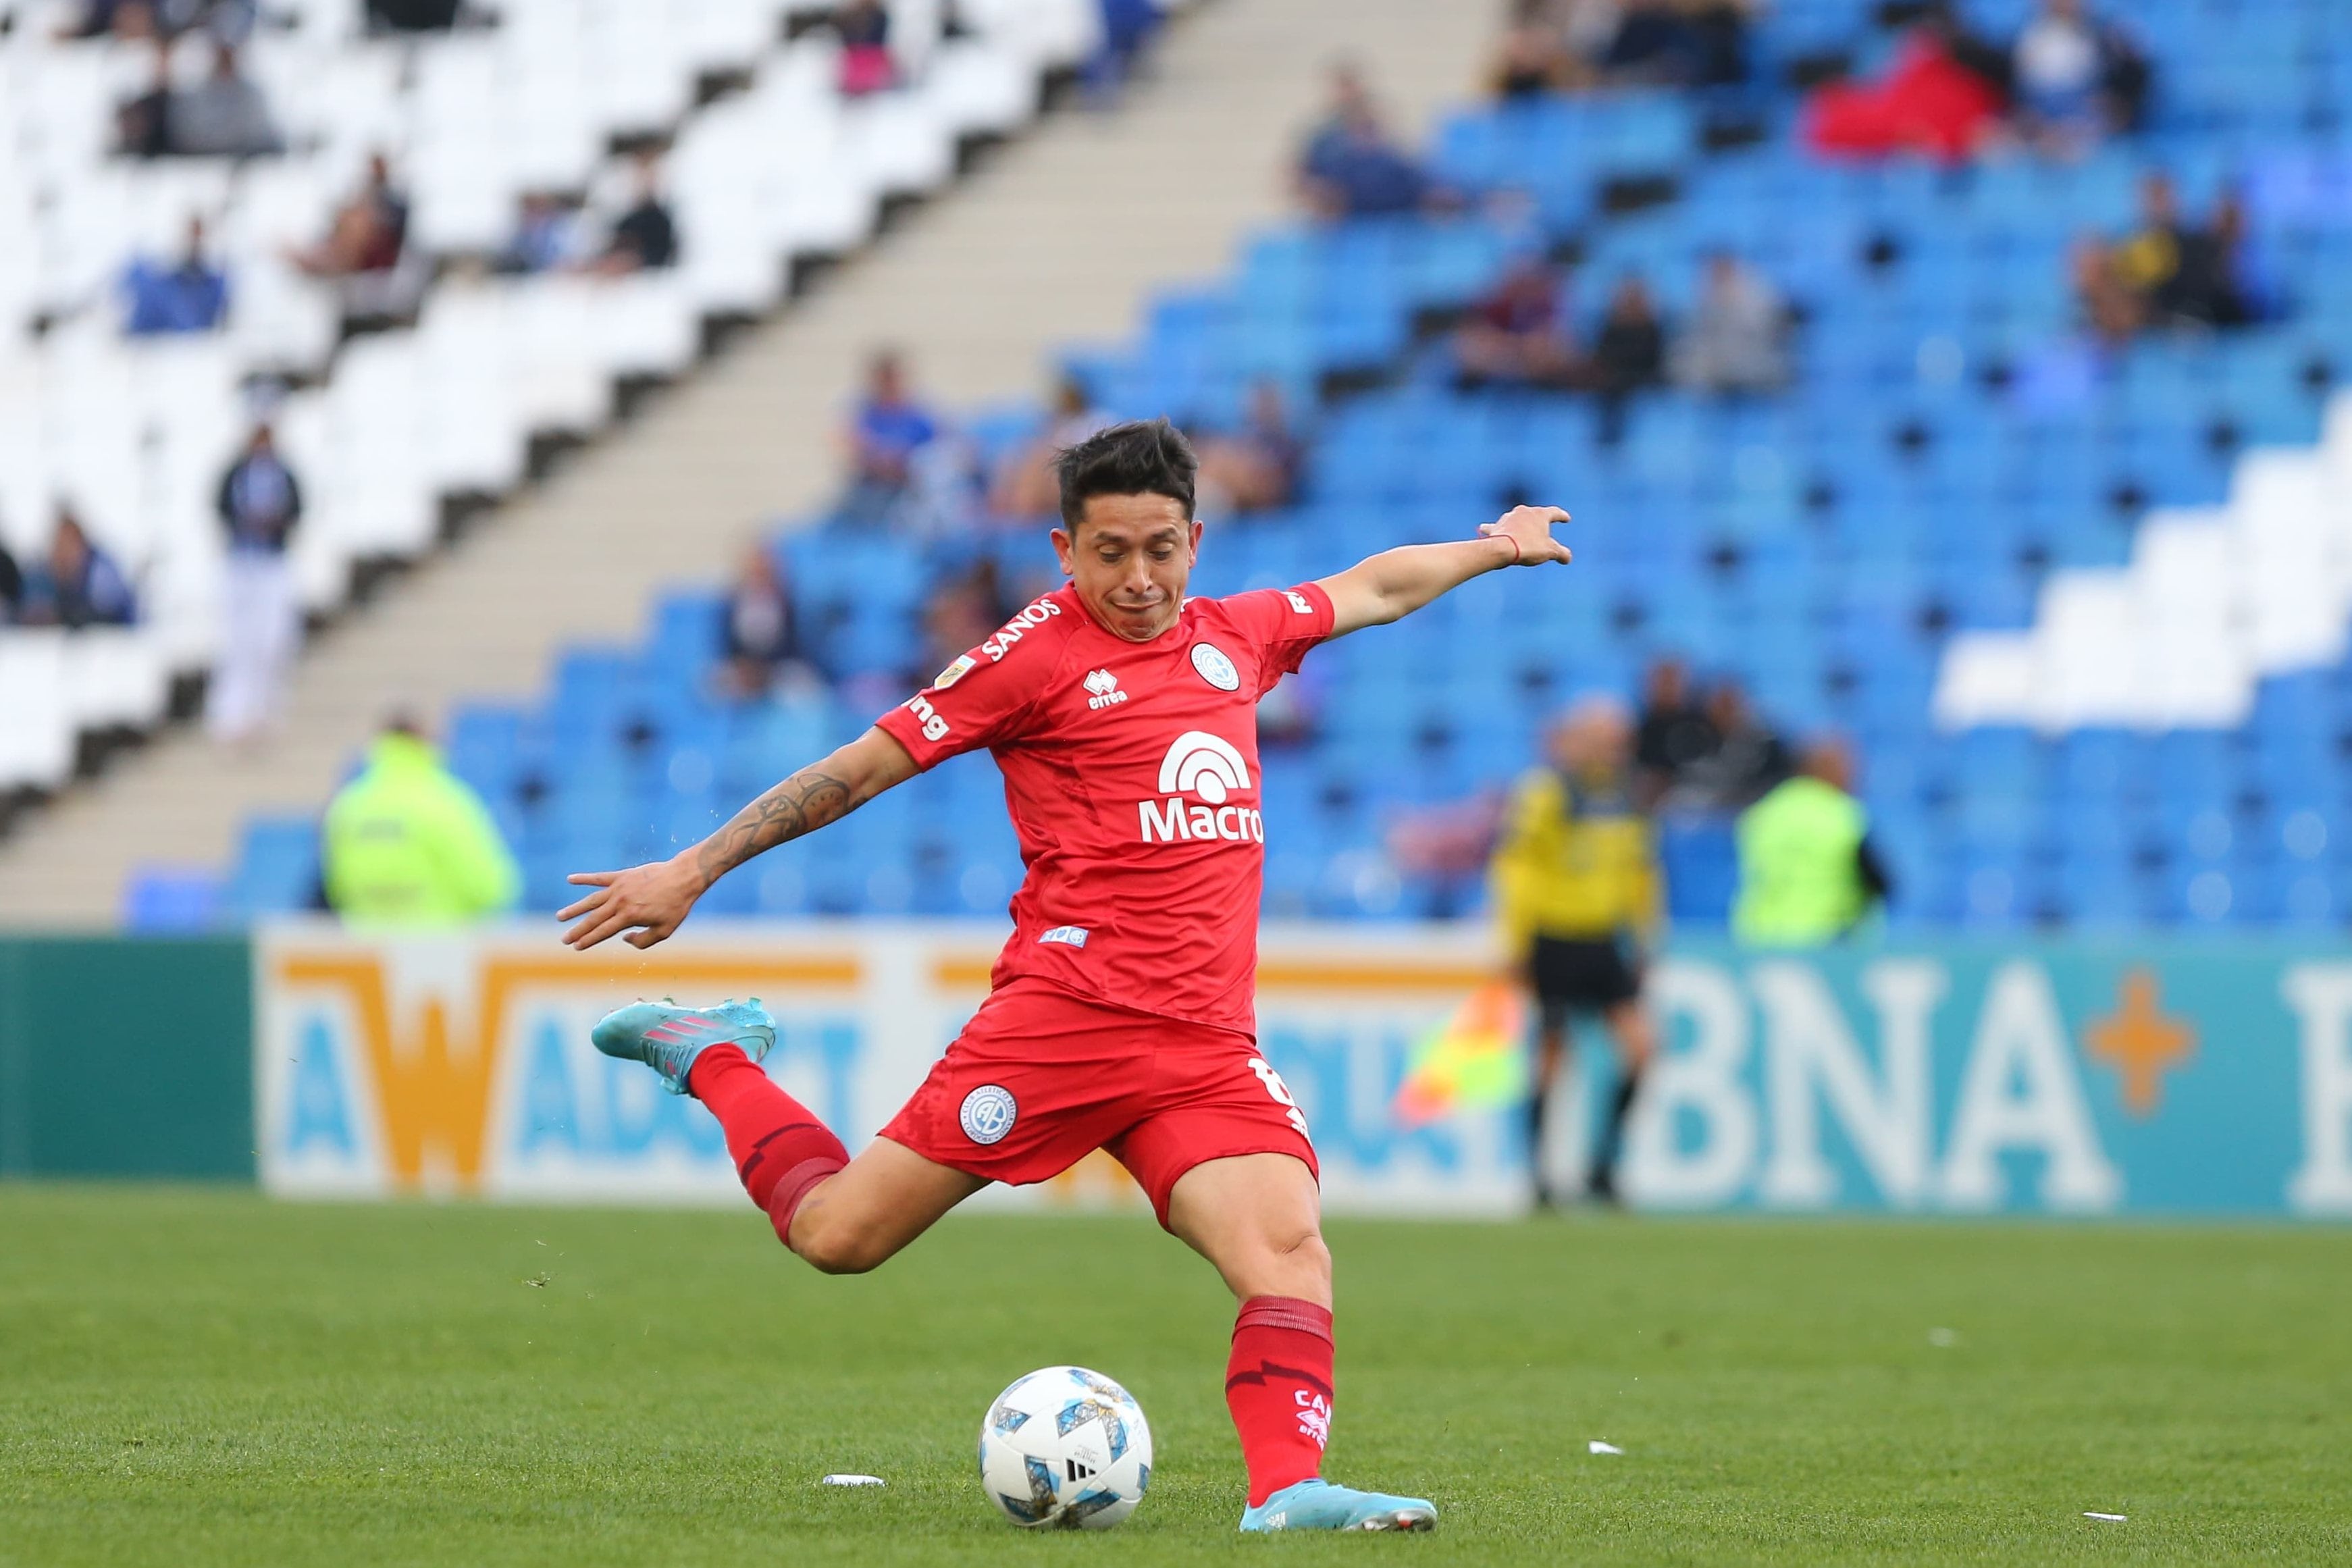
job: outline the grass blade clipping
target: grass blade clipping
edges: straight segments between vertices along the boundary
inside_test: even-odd
[[[1499,980],[1482,987],[1418,1043],[1410,1069],[1393,1101],[1392,1113],[1398,1125],[1409,1131],[1459,1110],[1496,1108],[1518,1103],[1528,1094],[1528,1067],[1524,1047],[1527,1008],[1518,986]]]

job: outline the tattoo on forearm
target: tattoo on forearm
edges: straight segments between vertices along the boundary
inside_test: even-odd
[[[812,768],[801,771],[751,802],[700,846],[696,860],[706,879],[712,880],[768,849],[807,834],[845,815],[860,804],[847,784]]]

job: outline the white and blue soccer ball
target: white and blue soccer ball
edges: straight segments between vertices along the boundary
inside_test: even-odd
[[[1018,1379],[990,1405],[979,1437],[981,1480],[990,1499],[1013,1523],[1025,1527],[1107,1529],[1123,1521],[1137,1507],[1149,1483],[1152,1456],[1151,1436],[1140,1406],[1118,1383],[1085,1368],[1055,1365]]]

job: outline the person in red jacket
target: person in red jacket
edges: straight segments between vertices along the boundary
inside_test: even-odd
[[[2000,89],[1970,64],[1969,42],[1950,13],[1939,7],[1929,12],[1906,36],[1890,74],[1875,84],[1832,83],[1819,89],[1806,106],[1803,132],[1808,146],[1831,156],[1875,157],[1916,151],[1954,163],[1970,157],[1998,127],[2004,104]]]

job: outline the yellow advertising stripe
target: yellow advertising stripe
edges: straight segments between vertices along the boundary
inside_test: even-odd
[[[1304,961],[1278,959],[1260,963],[1256,978],[1261,989],[1302,991],[1456,993],[1476,989],[1495,979],[1494,968],[1465,963],[1370,963],[1359,961]],[[936,961],[932,973],[933,984],[944,991],[986,988],[993,967],[992,960],[955,957]]]
[[[750,982],[793,985],[855,987],[863,978],[863,964],[854,956],[835,958],[778,958],[763,956],[705,956],[665,954],[656,959],[634,959],[615,954],[562,958],[493,958],[489,962],[500,975],[523,984],[571,984],[594,982],[707,984]]]
[[[635,990],[698,984],[855,987],[863,970],[856,958],[778,958],[680,954],[635,963],[624,957],[569,958],[484,955],[478,968],[478,991],[471,1016],[460,1014],[437,992],[421,996],[407,1017],[397,1017],[383,955],[364,949],[283,954],[274,967],[280,985],[329,987],[344,994],[358,1031],[357,1047],[374,1086],[386,1161],[396,1189],[417,1189],[430,1152],[454,1172],[461,1191],[478,1189],[483,1166],[489,1098],[515,994],[530,988]]]

